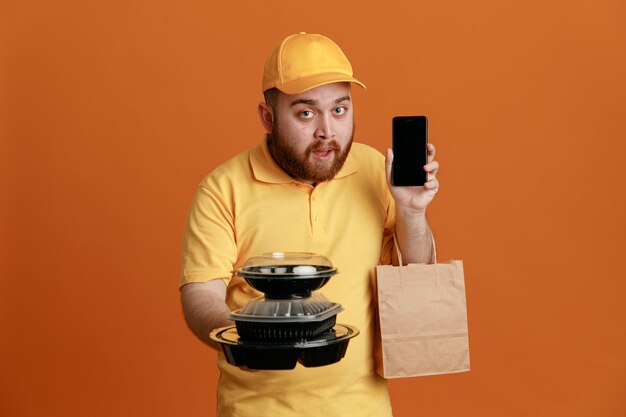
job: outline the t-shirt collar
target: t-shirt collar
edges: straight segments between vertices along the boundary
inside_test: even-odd
[[[262,144],[251,150],[249,159],[255,178],[260,181],[270,183],[277,183],[275,184],[297,182],[280,168],[274,160],[269,151],[266,138]],[[343,166],[334,179],[346,177],[358,171],[358,164],[350,151]]]

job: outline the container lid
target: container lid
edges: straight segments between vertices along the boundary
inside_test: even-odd
[[[249,301],[242,309],[234,311],[230,314],[230,318],[236,321],[259,322],[313,322],[325,320],[345,310],[340,304],[331,302],[322,294],[315,294],[310,297],[298,299],[267,299],[263,297]]]
[[[245,278],[252,278],[287,277],[298,279],[321,277],[334,275],[338,272],[329,259],[322,255],[306,252],[273,252],[257,256],[252,257],[246,260],[238,272],[239,275]]]

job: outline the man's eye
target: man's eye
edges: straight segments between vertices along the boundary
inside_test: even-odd
[[[346,109],[343,107],[338,107],[334,110],[335,114],[340,115],[345,113]]]
[[[313,113],[310,111],[304,110],[306,111],[303,111],[299,114],[304,118],[309,118],[313,116]]]

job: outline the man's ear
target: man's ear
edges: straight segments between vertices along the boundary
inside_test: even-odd
[[[264,102],[260,102],[258,106],[258,111],[261,122],[267,134],[271,134],[274,122],[274,118],[272,109]]]

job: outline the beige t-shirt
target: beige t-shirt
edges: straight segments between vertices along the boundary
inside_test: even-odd
[[[386,381],[375,373],[374,357],[375,295],[375,268],[378,263],[390,263],[395,207],[386,182],[383,155],[364,144],[354,143],[343,167],[333,180],[321,183],[314,187],[295,181],[277,166],[264,143],[240,154],[211,172],[200,184],[191,207],[184,240],[181,286],[193,282],[205,282],[212,279],[223,279],[227,285],[227,303],[232,310],[240,308],[250,299],[262,295],[251,288],[235,273],[248,257],[271,252],[314,252],[328,257],[339,272],[319,291],[330,300],[341,304],[345,310],[337,316],[337,322],[356,326],[361,333],[350,341],[345,358],[336,364],[315,368],[305,368],[299,364],[292,370],[247,372],[228,364],[221,352],[217,361],[221,374],[218,386],[218,416],[309,416],[313,417],[356,416],[392,416]]]

